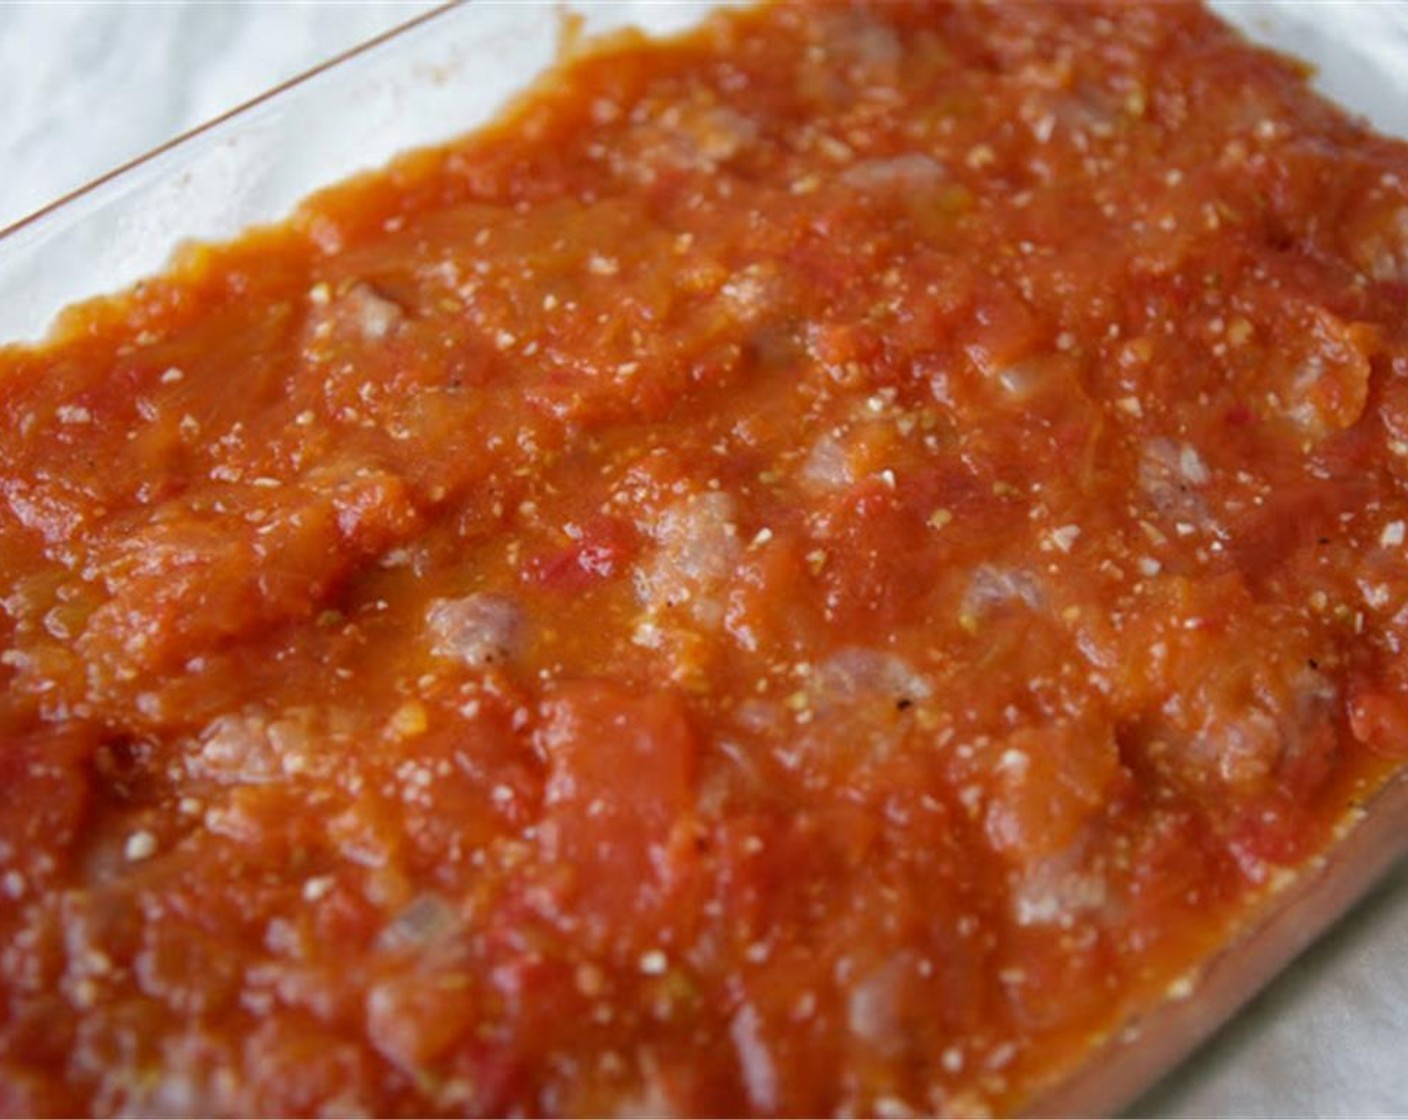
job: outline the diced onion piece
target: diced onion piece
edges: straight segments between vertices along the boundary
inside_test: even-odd
[[[438,599],[431,603],[426,615],[427,625],[433,638],[432,652],[439,656],[459,661],[476,669],[507,661],[520,650],[524,628],[523,612],[516,602],[506,596],[490,593],[478,593],[457,599]]]

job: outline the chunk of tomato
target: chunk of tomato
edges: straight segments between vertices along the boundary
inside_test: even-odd
[[[544,818],[539,831],[541,852],[550,869],[564,916],[579,922],[584,932],[600,935],[635,926],[643,932],[657,925],[662,906],[686,874],[694,844],[693,812],[696,744],[680,699],[662,692],[640,696],[607,682],[589,681],[562,686],[547,700],[538,742],[549,762]]]

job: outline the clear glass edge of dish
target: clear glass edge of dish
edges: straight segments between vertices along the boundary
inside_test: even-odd
[[[358,57],[376,50],[410,32],[415,28],[473,0],[447,0],[439,6],[396,25],[279,83],[124,162],[1,228],[0,244],[6,244],[41,227],[58,212],[97,195],[103,188],[129,174],[152,165],[170,153],[186,150],[227,126],[244,120],[250,114],[324,74],[350,65]]]
[[[300,202],[318,189],[383,166],[402,152],[442,143],[487,122],[557,58],[564,14],[580,18],[586,36],[637,24],[660,33],[686,28],[708,10],[741,0],[673,0],[668,4],[637,5],[625,0],[461,0],[427,11],[117,168],[0,231],[0,343],[34,343],[45,338],[59,312],[71,304],[122,290],[164,269],[174,249],[185,242],[219,243],[288,216]]]
[[[1228,941],[1177,980],[1163,1000],[1127,1018],[1113,1034],[1099,1042],[1077,1067],[1034,1095],[1023,1115],[1073,1117],[1114,1114],[1129,1108],[1171,1071],[1189,1059],[1316,942],[1370,896],[1408,854],[1408,769],[1399,769],[1360,805],[1346,811],[1332,845],[1297,868],[1244,917]]]

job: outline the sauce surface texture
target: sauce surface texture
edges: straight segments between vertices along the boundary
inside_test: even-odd
[[[1372,134],[1311,94],[1293,64],[1256,50],[1194,6],[821,4],[728,14],[674,43],[623,40],[575,59],[492,129],[316,197],[285,225],[184,254],[165,277],[68,313],[49,343],[0,351],[0,1108],[4,1113],[966,1113],[1013,1110],[1204,960],[1400,763],[1408,746],[1408,331],[1408,148]]]

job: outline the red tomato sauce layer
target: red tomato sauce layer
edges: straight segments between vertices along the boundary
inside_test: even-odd
[[[493,128],[315,197],[286,222],[225,246],[186,249],[166,275],[67,313],[48,343],[0,351],[0,1108],[4,1113],[972,1113],[1013,1111],[1188,975],[1306,862],[1408,753],[1408,147],[1374,135],[1309,92],[1296,65],[1255,49],[1196,6],[816,3],[721,15],[680,41],[616,40],[560,68]]]

